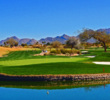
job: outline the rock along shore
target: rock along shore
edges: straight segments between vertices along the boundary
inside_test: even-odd
[[[110,79],[110,73],[105,73],[103,74],[83,74],[69,75],[14,75],[0,74],[0,81],[87,81],[85,80],[89,81],[88,80],[92,81],[97,80],[105,80]]]

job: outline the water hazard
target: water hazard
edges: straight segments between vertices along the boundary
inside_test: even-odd
[[[110,98],[110,81],[88,81],[84,82],[0,82],[0,100],[109,100]]]

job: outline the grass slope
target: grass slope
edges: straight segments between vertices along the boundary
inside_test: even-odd
[[[103,67],[105,68],[105,72],[108,73],[110,73],[110,66],[97,65],[93,64],[88,64],[69,62],[64,62],[60,63],[54,63],[42,64],[28,65],[22,66],[6,67],[1,67],[0,69],[1,73],[5,73],[15,75],[41,75],[54,74],[52,75],[57,74],[89,74],[94,73],[92,74],[99,73],[103,73]]]
[[[88,74],[103,73],[103,68],[105,69],[105,73],[110,73],[110,65],[98,65],[90,63],[86,63],[84,62],[93,61],[105,61],[109,58],[110,52],[108,52],[106,53],[99,49],[97,50],[89,50],[89,54],[83,55],[79,57],[70,57],[52,56],[32,56],[35,54],[40,52],[39,50],[37,51],[17,51],[9,53],[8,57],[6,57],[0,58],[0,73],[3,73],[15,75],[37,75],[58,74]],[[96,58],[91,58],[91,59],[83,57],[88,55],[96,55]],[[110,60],[110,59],[108,60],[109,62]]]
[[[94,58],[88,60],[90,61],[110,61],[110,49],[107,49],[107,52],[104,52],[104,50],[99,48],[100,49],[92,49],[88,50],[88,54],[82,55],[81,56],[81,57],[88,56],[97,56]]]

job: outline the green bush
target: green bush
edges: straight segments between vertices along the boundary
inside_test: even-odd
[[[81,55],[80,49],[79,51],[78,49],[76,53],[80,55]]]
[[[50,55],[55,55],[55,53],[50,53]]]
[[[66,53],[73,54],[74,54],[74,50],[65,50],[65,55]]]
[[[61,50],[57,50],[57,54],[61,54]]]
[[[61,49],[61,53],[64,54],[66,54],[66,50],[65,49]]]
[[[47,56],[49,54],[45,53],[44,56]]]
[[[58,52],[55,50],[51,50],[50,53],[56,54]]]
[[[70,54],[68,53],[64,54],[67,56],[70,56]]]
[[[51,50],[50,54],[51,53],[58,54],[61,54],[61,50]]]
[[[81,54],[80,50],[74,50],[76,49],[70,50],[72,49],[68,50],[70,49],[63,49],[59,50],[51,50],[50,55],[51,53],[54,54],[73,54],[78,53],[76,54]]]

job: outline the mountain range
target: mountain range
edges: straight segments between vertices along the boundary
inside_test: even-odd
[[[38,41],[34,39],[25,38],[21,39],[17,38],[19,37],[13,36],[11,37],[4,39],[6,40],[1,40],[0,43],[0,45],[4,45],[4,41],[5,42],[11,38],[12,38],[16,41],[17,41],[19,45],[24,44],[28,44],[29,45],[34,44]]]
[[[39,41],[40,43],[44,41],[47,42],[52,43],[50,42],[56,41],[60,41],[58,42],[64,43],[71,37],[65,34],[61,35],[63,36],[59,36],[52,38],[54,37],[49,37],[40,39]]]
[[[99,29],[96,31],[104,31],[108,34],[110,34],[110,28],[106,29]]]
[[[36,43],[37,41],[38,40],[26,38],[20,39],[18,37],[14,36],[10,37],[9,37],[5,39],[0,41],[0,45],[4,45],[4,41],[5,42],[11,38],[12,38],[16,41],[17,41],[19,45],[24,44],[26,44],[31,45]],[[52,37],[43,38],[38,41],[40,43],[44,42],[44,40],[47,44],[49,42],[50,43],[54,41],[60,41],[61,43],[65,43],[66,41],[67,40],[68,40],[70,36],[69,36],[65,34],[64,35],[55,37],[54,38]]]
[[[45,41],[46,43],[50,42],[50,43],[54,41],[61,41],[59,42],[64,43],[72,36],[69,36],[65,34],[64,34],[61,36],[51,37],[43,38],[39,40],[38,41],[38,42],[42,43],[43,42]],[[9,37],[5,39],[0,41],[0,45],[4,45],[4,41],[5,43],[8,39],[12,38],[18,42],[20,46],[23,42],[25,45],[25,43],[29,45],[35,44],[35,42],[36,44],[37,40],[33,39],[25,38],[21,39],[17,38],[19,37],[14,36],[10,37]],[[106,29],[99,29],[96,31],[104,31],[108,34],[110,34],[110,28]],[[87,41],[90,43],[94,43],[96,40],[92,38],[89,40]],[[78,37],[77,35],[76,37]]]

